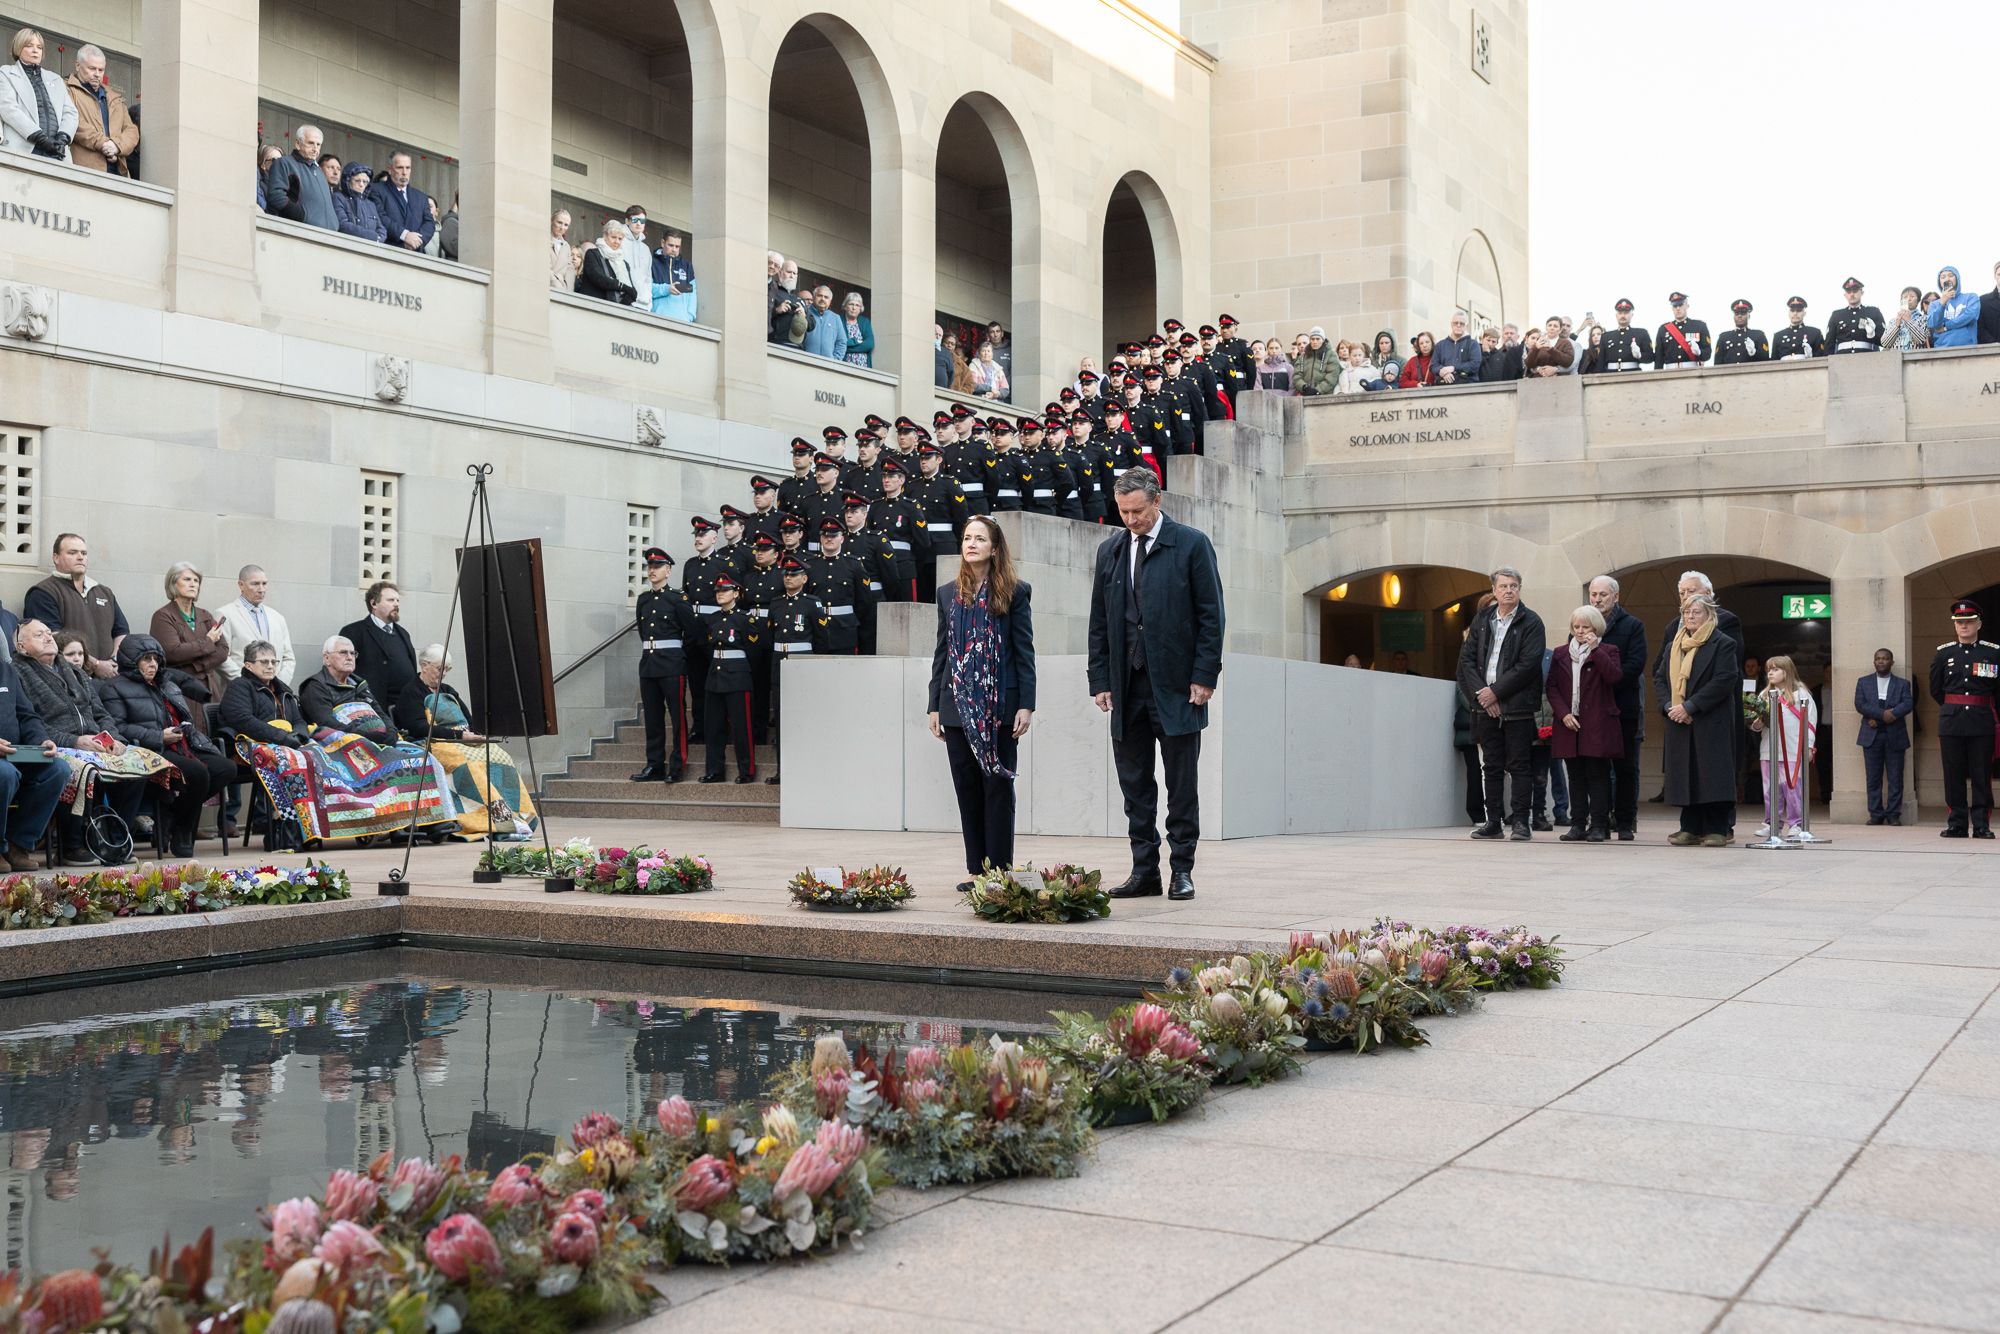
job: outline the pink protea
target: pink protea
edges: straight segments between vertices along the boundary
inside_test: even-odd
[[[697,1132],[697,1119],[693,1108],[685,1098],[679,1095],[673,1095],[661,1101],[658,1106],[656,1115],[662,1131],[670,1137],[678,1139],[692,1138]]]
[[[828,1119],[820,1124],[812,1142],[837,1160],[843,1169],[850,1166],[866,1151],[868,1145],[867,1134],[858,1127]]]
[[[1161,1034],[1154,1045],[1154,1050],[1170,1060],[1185,1061],[1196,1059],[1201,1051],[1201,1045],[1188,1029],[1178,1024],[1172,1024]]]
[[[321,1237],[313,1252],[313,1257],[332,1267],[343,1275],[350,1274],[374,1262],[386,1253],[386,1249],[373,1232],[351,1221],[341,1220],[333,1223]]]
[[[465,1282],[477,1275],[498,1276],[504,1269],[495,1239],[479,1219],[470,1214],[461,1213],[450,1216],[430,1231],[425,1240],[425,1253],[432,1264],[447,1277],[457,1282]]]
[[[599,1246],[598,1224],[582,1213],[566,1212],[557,1217],[551,1227],[549,1238],[549,1252],[560,1262],[578,1265],[587,1265],[595,1255]]]
[[[380,1197],[379,1187],[373,1179],[345,1169],[337,1169],[330,1174],[325,1191],[324,1206],[325,1215],[331,1221],[363,1222],[374,1216]]]
[[[581,1149],[593,1146],[618,1134],[620,1130],[619,1123],[605,1112],[594,1111],[587,1114],[574,1125],[571,1132],[571,1139],[576,1148]]]
[[[322,1229],[321,1211],[317,1203],[309,1198],[296,1198],[279,1203],[270,1210],[270,1222],[272,1234],[270,1245],[273,1258],[280,1264],[286,1265],[310,1255],[319,1239]]]
[[[1288,958],[1321,949],[1321,943],[1318,936],[1311,932],[1291,932],[1289,938]]]
[[[913,1048],[906,1054],[903,1077],[907,1080],[918,1080],[932,1077],[941,1066],[942,1057],[937,1046],[924,1044]]]
[[[592,1187],[573,1192],[563,1203],[559,1212],[583,1214],[595,1223],[602,1226],[608,1215],[607,1201],[603,1192]]]
[[[816,1141],[801,1145],[787,1162],[773,1191],[773,1201],[783,1201],[800,1191],[813,1200],[824,1193],[840,1175],[843,1165]]]
[[[101,1282],[93,1271],[73,1269],[51,1275],[38,1285],[33,1302],[24,1319],[24,1327],[45,1334],[66,1334],[95,1328],[105,1312]]]
[[[729,1166],[712,1155],[704,1155],[689,1163],[683,1170],[674,1187],[675,1203],[683,1211],[703,1212],[729,1195],[733,1187]]]
[[[823,1119],[839,1116],[844,1110],[851,1082],[849,1070],[835,1068],[826,1070],[813,1076],[813,1086],[815,1110]]]
[[[515,1163],[503,1169],[492,1181],[485,1198],[486,1208],[512,1208],[535,1202],[541,1198],[542,1190],[533,1170],[523,1163]]]
[[[941,1085],[937,1080],[929,1078],[907,1082],[904,1086],[904,1100],[907,1108],[914,1109],[941,1100]]]
[[[1419,960],[1420,972],[1426,982],[1434,985],[1442,981],[1451,966],[1453,956],[1447,951],[1432,949],[1423,952]]]
[[[388,1185],[391,1196],[404,1185],[410,1186],[412,1191],[411,1200],[405,1211],[410,1217],[421,1217],[436,1200],[445,1183],[446,1174],[443,1169],[420,1158],[412,1157],[402,1161],[390,1178]]]

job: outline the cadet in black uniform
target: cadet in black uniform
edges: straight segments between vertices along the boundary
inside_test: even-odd
[[[1089,455],[1089,418],[1085,413],[1079,430],[1074,419],[1081,409],[1053,414],[1046,424],[1048,446],[1067,470],[1073,489],[1061,511],[1065,516],[1093,523],[1097,513],[1095,464]]]
[[[747,543],[751,550],[751,565],[736,576],[740,587],[739,607],[751,621],[760,638],[751,653],[753,704],[753,740],[761,742],[766,737],[771,667],[764,628],[770,607],[783,592],[777,568],[779,542],[768,534],[759,533]]]
[[[1183,333],[1180,338],[1180,352],[1183,376],[1195,385],[1202,412],[1203,422],[1229,419],[1229,410],[1221,396],[1219,376],[1200,354],[1199,341],[1193,333]],[[1198,425],[1197,440],[1203,434]]]
[[[995,417],[989,423],[994,439],[994,451],[989,463],[988,474],[992,513],[1013,512],[1023,509],[1028,475],[1018,448],[1018,440],[1014,423],[1004,418]]]
[[[712,555],[724,561],[729,569],[740,578],[750,565],[750,549],[745,541],[747,515],[733,505],[725,504],[720,507],[721,540]]]
[[[1616,327],[1605,330],[1600,346],[1600,372],[1605,373],[1629,373],[1641,371],[1655,359],[1650,336],[1642,329],[1633,329],[1630,324],[1633,303],[1627,298],[1620,298],[1614,305]]]
[[[1779,331],[1772,342],[1772,359],[1778,361],[1813,358],[1825,355],[1824,342],[1819,329],[1804,324],[1804,314],[1808,303],[1800,296],[1794,296],[1788,300],[1789,326]]]
[[[957,549],[957,536],[969,514],[965,495],[955,478],[943,470],[943,452],[930,439],[920,439],[917,446],[918,474],[908,482],[908,499],[922,511],[924,525],[918,542],[913,544],[916,565],[918,602],[930,602],[936,593],[937,556],[953,554]]]
[[[860,613],[859,645],[861,654],[874,656],[877,646],[877,615],[879,604],[885,600],[886,587],[895,578],[895,565],[893,552],[884,536],[868,527],[869,502],[862,495],[851,493],[845,497],[843,521],[844,552],[864,571],[867,596],[858,609]]]
[[[815,489],[806,499],[801,517],[805,520],[805,541],[809,549],[817,550],[817,536],[825,522],[832,520],[838,525],[843,513],[843,495],[838,485],[841,469],[841,462],[827,453],[814,455],[814,473]]]
[[[1250,355],[1248,342],[1235,334],[1238,323],[1232,315],[1225,313],[1218,317],[1219,337],[1208,354],[1210,362],[1217,370],[1234,411],[1239,401],[1240,394],[1254,389],[1256,383],[1254,362]],[[1206,326],[1201,330],[1205,351],[1209,346],[1210,330]]]
[[[1163,390],[1164,374],[1159,366],[1142,367],[1143,389],[1136,402],[1128,387],[1126,398],[1129,428],[1143,450],[1152,453],[1163,469],[1165,460],[1177,452],[1173,416],[1175,410]]]
[[[1709,330],[1705,322],[1687,318],[1688,297],[1677,290],[1668,297],[1673,317],[1660,327],[1655,337],[1655,368],[1692,367],[1707,362],[1712,352]]]
[[[1983,839],[1994,838],[1990,825],[1995,729],[1994,699],[2000,684],[2000,645],[1978,638],[1982,624],[1979,606],[1970,600],[1958,600],[1950,609],[1956,639],[1939,646],[1929,668],[1929,690],[1940,707],[1938,729],[1949,818],[1941,837],[1960,838],[1970,836]]]
[[[829,619],[827,638],[829,652],[850,655],[858,653],[862,611],[870,599],[866,575],[858,564],[842,550],[845,529],[839,521],[829,519],[822,522],[819,538],[821,546],[819,554],[805,562],[808,572],[808,591],[822,603]]]
[[[1113,457],[1107,434],[1098,432],[1086,409],[1078,408],[1070,417],[1070,449],[1081,458],[1083,471],[1081,475],[1088,486],[1088,495],[1080,487],[1079,496],[1085,522],[1098,523],[1104,521],[1110,494],[1110,485],[1115,476],[1111,469]]]
[[[1203,429],[1208,418],[1202,394],[1197,384],[1185,374],[1181,356],[1176,349],[1169,348],[1162,354],[1163,378],[1157,392],[1168,411],[1168,423],[1173,439],[1173,454],[1199,453]],[[1148,391],[1153,389],[1149,370],[1147,384]]]
[[[805,593],[808,575],[804,563],[788,555],[779,562],[784,591],[771,606],[768,627],[770,659],[772,663],[769,694],[769,734],[775,750],[782,746],[781,696],[787,659],[826,651],[827,614],[819,601]],[[764,780],[770,786],[781,782],[776,771]]]
[[[1749,327],[1748,318],[1753,309],[1752,302],[1740,298],[1730,304],[1735,327],[1724,332],[1717,340],[1713,363],[1718,366],[1767,361],[1770,357],[1770,348],[1763,332]]]
[[[912,419],[906,416],[898,418],[895,427],[896,440],[895,445],[896,456],[905,464],[906,469],[914,470],[917,446],[923,434],[921,426]]]
[[[717,578],[728,569],[727,562],[713,554],[719,527],[712,521],[697,515],[690,519],[696,553],[682,567],[682,591],[697,617],[709,615],[719,609],[713,589]],[[688,686],[695,712],[688,741],[698,743],[704,739],[705,715],[704,694],[710,656],[705,641],[686,644]]]
[[[1033,513],[1055,516],[1060,512],[1063,492],[1067,489],[1066,469],[1059,473],[1059,465],[1055,455],[1044,448],[1045,429],[1042,420],[1032,416],[1023,416],[1018,423],[1022,441],[1021,460],[1023,479],[1023,509]]]
[[[733,576],[725,572],[714,581],[718,608],[701,619],[711,661],[705,692],[706,765],[700,783],[724,782],[727,745],[734,743],[737,756],[737,784],[752,783],[756,778],[755,750],[752,738],[753,680],[750,655],[761,634],[746,614],[735,606],[739,589]]]
[[[815,488],[813,477],[812,461],[815,452],[811,444],[801,437],[794,437],[791,444],[792,475],[780,483],[778,490],[778,507],[783,511],[805,517],[805,502]]]
[[[1864,287],[1858,278],[1850,276],[1842,283],[1847,305],[1831,317],[1826,332],[1826,350],[1829,355],[1852,353],[1881,351],[1880,340],[1886,326],[1881,310],[1863,303]]]
[[[787,553],[802,558],[810,553],[804,542],[804,522],[799,515],[788,512],[782,515],[778,523],[778,533],[780,545],[780,559]]]
[[[775,542],[779,536],[778,522],[783,512],[777,504],[779,484],[761,475],[753,475],[751,482],[753,497],[753,510],[746,518],[746,539],[753,539],[758,532],[768,532]]]
[[[1133,391],[1128,381],[1124,402],[1107,408],[1105,423],[1107,437],[1120,459],[1136,453],[1159,477],[1165,490],[1164,463],[1171,452],[1171,436],[1165,422],[1164,409]]]
[[[880,467],[883,452],[878,434],[871,428],[863,427],[854,434],[859,456],[855,468],[849,475],[850,484],[844,489],[863,496],[872,502],[879,499],[882,493]]]
[[[635,618],[642,656],[639,668],[641,713],[645,734],[646,762],[642,770],[629,776],[632,782],[677,782],[683,774],[686,756],[687,724],[684,694],[687,647],[700,639],[700,624],[685,597],[671,586],[673,559],[663,548],[650,547],[643,551],[648,587],[638,595]]]
[[[965,434],[949,440],[939,439],[944,471],[957,483],[964,496],[968,514],[982,514],[990,512],[991,500],[987,483],[990,472],[991,455],[984,446],[975,443]],[[946,429],[957,431],[963,420],[954,413]]]
[[[885,582],[885,599],[892,602],[913,602],[917,595],[917,546],[926,542],[926,519],[923,511],[905,495],[906,473],[901,460],[891,457],[881,463],[881,477],[885,495],[869,507],[869,524],[887,541],[893,561],[894,577]]]

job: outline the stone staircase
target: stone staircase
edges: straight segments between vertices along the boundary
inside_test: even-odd
[[[636,718],[619,723],[610,738],[598,738],[587,755],[571,760],[565,774],[545,779],[540,806],[553,822],[582,819],[691,820],[778,825],[780,790],[761,781],[776,763],[775,749],[768,745],[757,746],[758,781],[740,786],[731,781],[704,785],[697,781],[704,765],[699,747],[690,747],[685,775],[675,784],[631,783],[628,776],[645,766],[643,726]],[[732,781],[735,775],[733,754],[727,774]]]

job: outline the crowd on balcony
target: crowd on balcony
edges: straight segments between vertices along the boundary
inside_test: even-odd
[[[79,533],[56,538],[50,575],[27,591],[19,614],[0,607],[0,856],[14,872],[32,869],[45,839],[53,858],[72,866],[122,862],[145,836],[176,857],[191,857],[206,808],[216,812],[209,836],[236,838],[244,786],[252,787],[250,829],[270,831],[275,846],[308,846],[330,838],[393,836],[420,826],[430,838],[458,835],[526,838],[538,818],[511,755],[477,732],[464,701],[446,680],[451,664],[442,644],[420,647],[402,624],[400,590],[380,580],[366,591],[367,614],[327,638],[302,682],[289,624],[270,599],[270,577],[255,564],[239,570],[236,597],[216,610],[202,605],[204,576],[188,561],[165,572],[166,601],[135,631],[113,590],[89,576],[89,545]]]

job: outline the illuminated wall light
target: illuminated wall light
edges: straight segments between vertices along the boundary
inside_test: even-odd
[[[1446,609],[1446,614],[1450,616],[1455,616],[1459,614],[1462,608],[1462,602],[1455,602]]]
[[[1402,586],[1398,575],[1391,574],[1385,577],[1384,588],[1386,601],[1391,606],[1399,605],[1402,594]]]
[[[1346,598],[1349,590],[1349,585],[1346,583],[1341,583],[1330,590],[1329,597],[1334,600],[1342,600]]]

